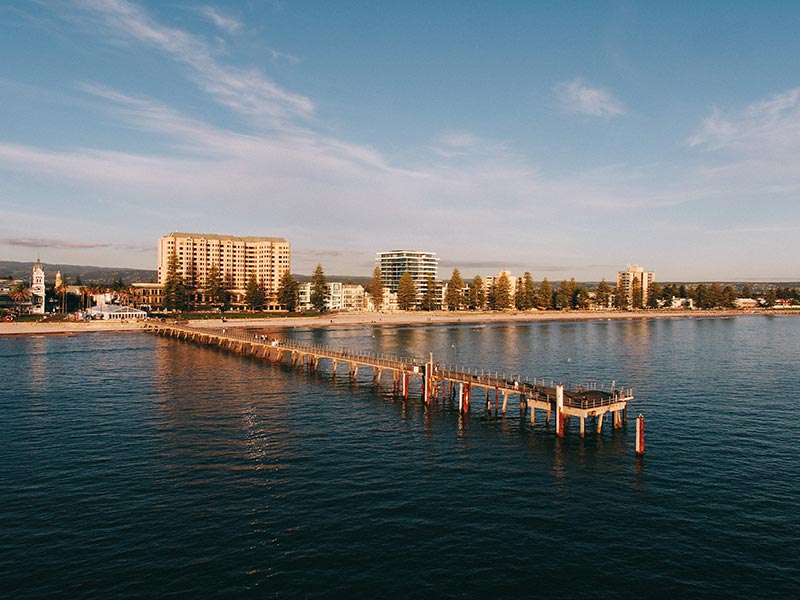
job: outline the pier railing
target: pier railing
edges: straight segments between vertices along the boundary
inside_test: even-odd
[[[277,348],[281,351],[351,363],[374,368],[421,374],[427,360],[409,356],[402,356],[332,347],[319,344],[299,343],[247,331],[225,327],[216,329],[195,327],[176,323],[164,325],[156,323],[152,327],[183,331],[188,334],[221,336],[226,339]],[[441,366],[435,362],[432,375],[436,378],[480,387],[491,388],[510,393],[521,394],[547,402],[555,402],[557,384],[554,379],[532,378],[496,371],[452,365]],[[564,406],[589,410],[627,401],[634,396],[630,388],[618,387],[613,383],[606,390],[604,385],[589,383],[578,385],[564,385]]]

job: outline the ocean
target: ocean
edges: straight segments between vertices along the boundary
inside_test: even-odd
[[[284,330],[286,339],[425,359],[431,351],[436,362],[572,383],[590,381],[634,387],[627,427],[579,437],[576,423],[560,440],[538,415],[533,431],[511,400],[506,416],[488,414],[475,394],[470,415],[461,415],[451,402],[425,406],[417,393],[406,400],[393,395],[390,374],[379,387],[366,368],[351,382],[343,365],[335,378],[325,360],[317,373],[144,333],[0,337],[0,596],[10,598],[781,598],[800,598],[800,467],[797,413],[800,406],[800,319],[789,316],[741,316],[730,318],[397,326]],[[646,455],[640,459],[634,452],[634,415],[646,417]]]

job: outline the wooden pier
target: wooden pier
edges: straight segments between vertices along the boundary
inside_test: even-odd
[[[384,371],[392,374],[393,389],[405,398],[410,396],[412,380],[419,380],[419,390],[425,403],[457,397],[459,412],[470,413],[473,396],[483,398],[485,411],[506,414],[510,397],[518,399],[521,418],[529,418],[531,426],[535,425],[536,410],[543,411],[547,424],[554,420],[556,435],[563,436],[572,418],[579,419],[581,437],[585,436],[587,418],[593,420],[597,434],[602,433],[604,417],[610,413],[613,429],[621,428],[627,419],[627,402],[633,398],[632,389],[612,386],[607,390],[591,383],[567,389],[563,384],[539,379],[522,380],[518,377],[441,367],[433,359],[433,355],[421,360],[413,357],[395,357],[316,345],[299,344],[243,330],[199,328],[181,324],[153,321],[146,324],[145,329],[159,335],[218,347],[231,352],[278,362],[287,362],[316,371],[323,359],[331,361],[332,374],[336,377],[339,365],[346,364],[349,377],[355,379],[360,368],[371,369],[374,381],[380,384]]]

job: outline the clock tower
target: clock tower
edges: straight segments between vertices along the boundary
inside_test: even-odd
[[[45,279],[43,267],[39,258],[37,256],[37,261],[33,267],[32,273],[31,298],[32,310],[33,314],[45,314]]]

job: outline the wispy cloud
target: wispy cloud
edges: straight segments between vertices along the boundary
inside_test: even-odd
[[[271,58],[273,62],[285,62],[289,64],[297,64],[301,62],[301,58],[297,56],[270,48],[268,48]]]
[[[741,111],[726,114],[715,108],[701,127],[687,140],[690,146],[716,150],[725,149],[755,156],[763,156],[765,152],[772,155],[790,150],[795,152],[800,149],[800,88],[795,88],[762,101],[751,104]]]
[[[562,107],[568,111],[591,116],[604,117],[611,117],[624,114],[626,110],[624,105],[608,91],[600,87],[587,85],[581,78],[557,84],[553,90]]]
[[[225,65],[217,60],[213,47],[202,38],[186,31],[157,23],[140,7],[124,0],[77,0],[77,4],[83,9],[86,15],[95,19],[103,30],[127,40],[132,40],[163,52],[190,69],[190,75],[199,86],[219,103],[238,113],[270,126],[285,125],[287,119],[311,117],[315,109],[313,102],[305,96],[287,91],[256,69],[243,69]]]
[[[197,10],[200,14],[221,30],[229,34],[233,34],[240,30],[242,25],[240,20],[232,16],[223,14],[219,9],[209,5],[199,6]]]
[[[40,238],[0,238],[0,245],[17,247],[38,248],[71,249],[87,249],[108,248],[112,244],[104,243],[82,243]]]

